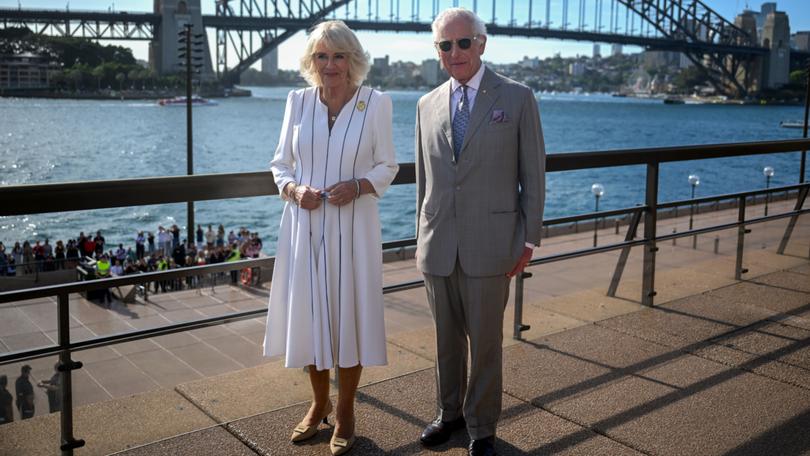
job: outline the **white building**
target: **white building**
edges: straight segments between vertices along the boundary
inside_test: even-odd
[[[524,56],[522,60],[518,63],[522,68],[531,69],[537,69],[540,67],[541,61],[538,57],[530,58],[528,56]]]
[[[445,76],[443,70],[441,69],[439,61],[435,59],[429,59],[423,61],[421,64],[420,72],[423,79],[428,86],[437,86],[441,82],[445,80]]]
[[[810,52],[810,31],[800,31],[791,36],[791,43],[792,47],[798,51],[806,52]]]

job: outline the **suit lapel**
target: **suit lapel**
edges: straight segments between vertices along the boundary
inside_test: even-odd
[[[485,67],[485,72],[478,90],[465,137],[463,143],[461,151],[461,155],[463,155],[472,138],[476,135],[479,130],[480,125],[487,117],[497,97],[496,87],[501,83],[490,69]]]
[[[443,84],[438,92],[438,100],[436,106],[440,107],[436,110],[440,127],[446,141],[446,147],[443,154],[444,156],[448,156],[450,161],[453,160],[452,137],[451,108],[451,95],[450,90],[451,86],[450,79]]]

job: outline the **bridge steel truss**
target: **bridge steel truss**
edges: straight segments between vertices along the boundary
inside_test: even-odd
[[[473,0],[471,7],[483,16],[491,5],[491,15],[487,26],[489,34],[636,45],[649,49],[683,52],[692,63],[703,72],[719,92],[739,96],[747,95],[750,84],[750,69],[754,58],[767,54],[767,49],[761,48],[748,33],[727,20],[700,0],[562,0],[560,27],[552,28],[551,0],[529,0],[522,3],[529,16],[516,15],[515,0],[509,0],[509,18],[505,25],[497,23],[498,3]],[[430,21],[423,21],[420,16],[420,0],[410,0],[410,14],[402,15],[400,0],[371,0],[313,1],[276,0],[262,5],[256,0],[239,0],[239,11],[231,5],[236,1],[224,0],[219,2],[216,16],[204,17],[205,26],[217,28],[217,70],[221,74],[237,75],[297,31],[309,28],[321,19],[330,18],[343,19],[351,29],[385,32],[430,32]],[[238,64],[228,70],[228,42],[238,58]],[[430,19],[440,10],[438,1],[433,0],[429,11]],[[535,11],[542,11],[545,5],[545,20],[535,16]],[[256,32],[260,37],[261,47],[254,49]],[[625,21],[622,27],[620,6],[625,9]],[[745,74],[745,80],[738,80],[737,74]],[[576,16],[568,11],[577,6]],[[520,26],[518,16],[527,20]]]
[[[235,0],[218,0],[216,7],[216,15],[213,19],[209,16],[204,17],[204,25],[216,27],[216,39],[217,43],[216,68],[218,76],[227,83],[237,83],[240,74],[287,39],[299,31],[310,28],[327,17],[341,7],[348,5],[351,0],[274,0],[261,2],[257,0],[239,0],[238,11],[234,6]],[[236,54],[238,62],[232,67],[228,67],[229,48]],[[279,19],[296,19],[292,21],[284,21]],[[260,21],[260,25],[256,27],[256,19]],[[263,21],[270,18],[270,22]],[[248,26],[251,21],[254,25]]]
[[[749,34],[724,18],[700,0],[560,0],[552,9],[552,0],[521,0],[517,9],[513,0],[454,0],[452,4],[461,4],[474,10],[485,20],[489,34],[634,45],[649,49],[681,52],[706,75],[719,92],[745,97],[751,84],[750,75],[755,59],[768,53],[767,49],[760,47]],[[442,7],[439,0],[353,0],[216,0],[216,15],[203,15],[204,27],[216,29],[216,72],[227,83],[236,83],[241,73],[298,31],[309,29],[322,19],[343,19],[352,29],[383,32],[430,32],[430,22]],[[20,26],[27,27],[36,33],[102,39],[152,40],[160,20],[160,15],[148,13],[25,10],[0,8],[0,23],[5,27]]]
[[[686,46],[682,51],[693,64],[707,75],[715,87],[724,93],[730,92],[738,96],[746,96],[750,85],[752,58],[757,54],[762,55],[766,53],[750,34],[730,22],[699,0],[618,0],[670,39],[690,43],[702,42],[717,45],[717,49],[697,50]],[[727,53],[719,50],[723,47],[740,47],[749,49],[750,53]],[[741,82],[736,76],[744,69],[745,80]]]
[[[0,11],[0,22],[4,28],[20,27],[27,28],[36,34],[42,35],[63,36],[92,39],[119,40],[154,40],[156,26],[160,23],[160,15],[149,13],[43,10],[7,9],[3,7]]]

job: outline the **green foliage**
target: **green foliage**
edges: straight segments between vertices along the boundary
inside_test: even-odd
[[[708,83],[708,79],[706,75],[702,70],[695,66],[692,66],[681,70],[674,78],[673,83],[676,88],[683,92],[691,93],[695,87],[705,85]]]
[[[797,70],[790,73],[789,78],[789,85],[797,87],[804,87],[806,83],[807,79],[807,70]]]
[[[129,48],[112,45],[102,45],[86,39],[70,37],[54,37],[37,35],[27,28],[13,28],[0,29],[0,54],[24,54],[28,53],[46,57],[57,67],[62,70],[51,73],[51,84],[56,88],[78,91],[87,90],[101,90],[109,88],[153,88],[174,87],[178,85],[175,77],[158,77],[153,70],[144,68],[137,62]]]
[[[131,49],[119,46],[109,45],[104,46],[86,39],[70,37],[42,37],[47,39],[46,47],[50,50],[50,52],[63,67],[68,68],[78,64],[84,64],[94,67],[106,63],[116,63],[122,65],[136,65],[136,61],[132,53]]]

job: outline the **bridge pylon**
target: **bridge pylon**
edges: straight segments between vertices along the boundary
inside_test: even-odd
[[[179,34],[184,31],[185,24],[191,24],[193,33],[198,36],[196,40],[202,41],[203,51],[203,65],[200,76],[200,80],[213,80],[215,77],[210,56],[211,54],[206,33],[204,28],[200,0],[154,0],[154,13],[159,15],[159,21],[156,25],[153,38],[149,47],[149,57],[151,66],[160,74],[174,74],[185,70],[181,56],[184,51],[185,46],[179,42]]]

